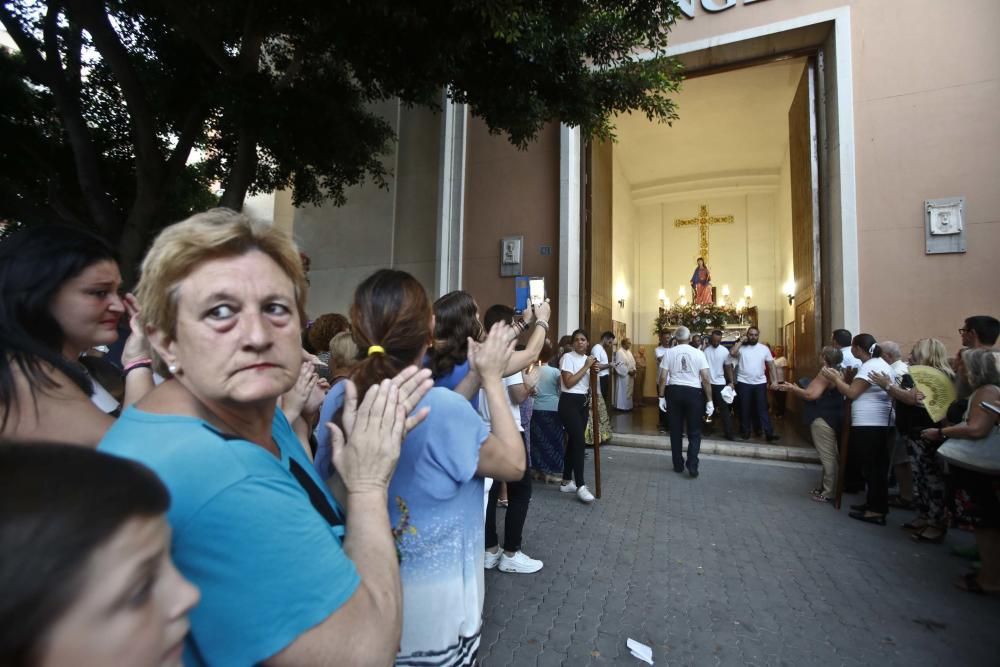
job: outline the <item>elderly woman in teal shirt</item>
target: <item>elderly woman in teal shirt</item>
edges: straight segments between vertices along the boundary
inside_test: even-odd
[[[141,320],[155,353],[153,366],[168,379],[125,412],[100,443],[100,450],[140,461],[155,471],[169,489],[173,502],[167,516],[173,530],[173,556],[181,572],[202,590],[202,601],[191,613],[191,631],[184,648],[185,665],[389,664],[394,658],[400,640],[402,600],[398,564],[388,514],[387,490],[405,430],[417,425],[425,414],[405,417],[431,385],[429,373],[412,367],[369,389],[358,406],[355,388],[347,383],[343,430],[334,430],[333,459],[347,490],[342,504],[336,501],[316,474],[306,451],[275,402],[295,384],[303,360],[300,341],[306,285],[298,252],[283,232],[231,211],[217,208],[166,228],[157,238],[144,261],[138,292]]]

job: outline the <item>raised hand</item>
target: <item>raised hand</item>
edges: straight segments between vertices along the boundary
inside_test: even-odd
[[[515,340],[513,329],[504,322],[498,322],[493,325],[485,341],[476,344],[470,337],[469,341],[469,364],[483,379],[492,378],[501,378],[508,362],[514,350]]]
[[[296,384],[280,398],[282,410],[289,421],[293,421],[302,414],[319,379],[313,367],[312,362],[302,362]]]
[[[399,388],[388,379],[369,388],[361,404],[357,405],[357,389],[350,380],[346,380],[342,418],[343,430],[332,422],[327,424],[331,433],[332,461],[349,493],[359,493],[371,491],[385,493],[398,461],[406,417],[403,406],[399,401]]]
[[[131,332],[124,345],[122,355],[122,365],[126,366],[137,361],[150,358],[150,349],[143,328],[139,319],[140,304],[132,293],[126,293],[122,300],[124,306],[129,317]]]

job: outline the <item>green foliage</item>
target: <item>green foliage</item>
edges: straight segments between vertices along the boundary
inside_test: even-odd
[[[346,188],[366,180],[383,185],[387,174],[381,157],[395,139],[391,126],[370,111],[375,103],[397,97],[407,104],[438,107],[444,91],[516,146],[525,147],[546,124],[557,121],[581,127],[586,137],[611,138],[613,115],[631,110],[665,123],[677,117],[669,96],[680,84],[679,64],[664,55],[668,30],[678,13],[672,0],[528,2],[521,0],[458,0],[445,4],[390,1],[238,0],[6,0],[0,7],[0,20],[17,43],[20,53],[0,53],[0,218],[31,223],[56,219],[93,227],[136,252],[162,225],[214,202],[221,188],[223,204],[239,207],[246,194],[291,187],[295,204],[343,201]],[[194,151],[202,158],[195,167],[187,166]],[[635,59],[636,50],[649,51],[650,59]]]

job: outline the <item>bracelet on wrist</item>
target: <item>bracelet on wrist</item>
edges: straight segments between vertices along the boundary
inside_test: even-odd
[[[547,321],[543,320],[538,320],[535,322],[536,326],[541,326],[544,330],[548,331],[549,327],[549,325]]]
[[[144,361],[140,361],[132,363],[125,367],[122,374],[123,377],[127,377],[132,371],[142,368],[152,370],[152,365],[151,361],[148,360]]]

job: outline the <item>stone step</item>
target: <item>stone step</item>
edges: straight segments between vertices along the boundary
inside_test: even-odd
[[[700,454],[809,463],[820,463],[818,452],[814,448],[791,447],[750,442],[736,442],[707,438],[702,438]],[[608,444],[629,447],[664,450],[670,450],[670,440],[668,436],[618,433],[614,433]],[[687,441],[685,437],[684,450],[687,451]]]

